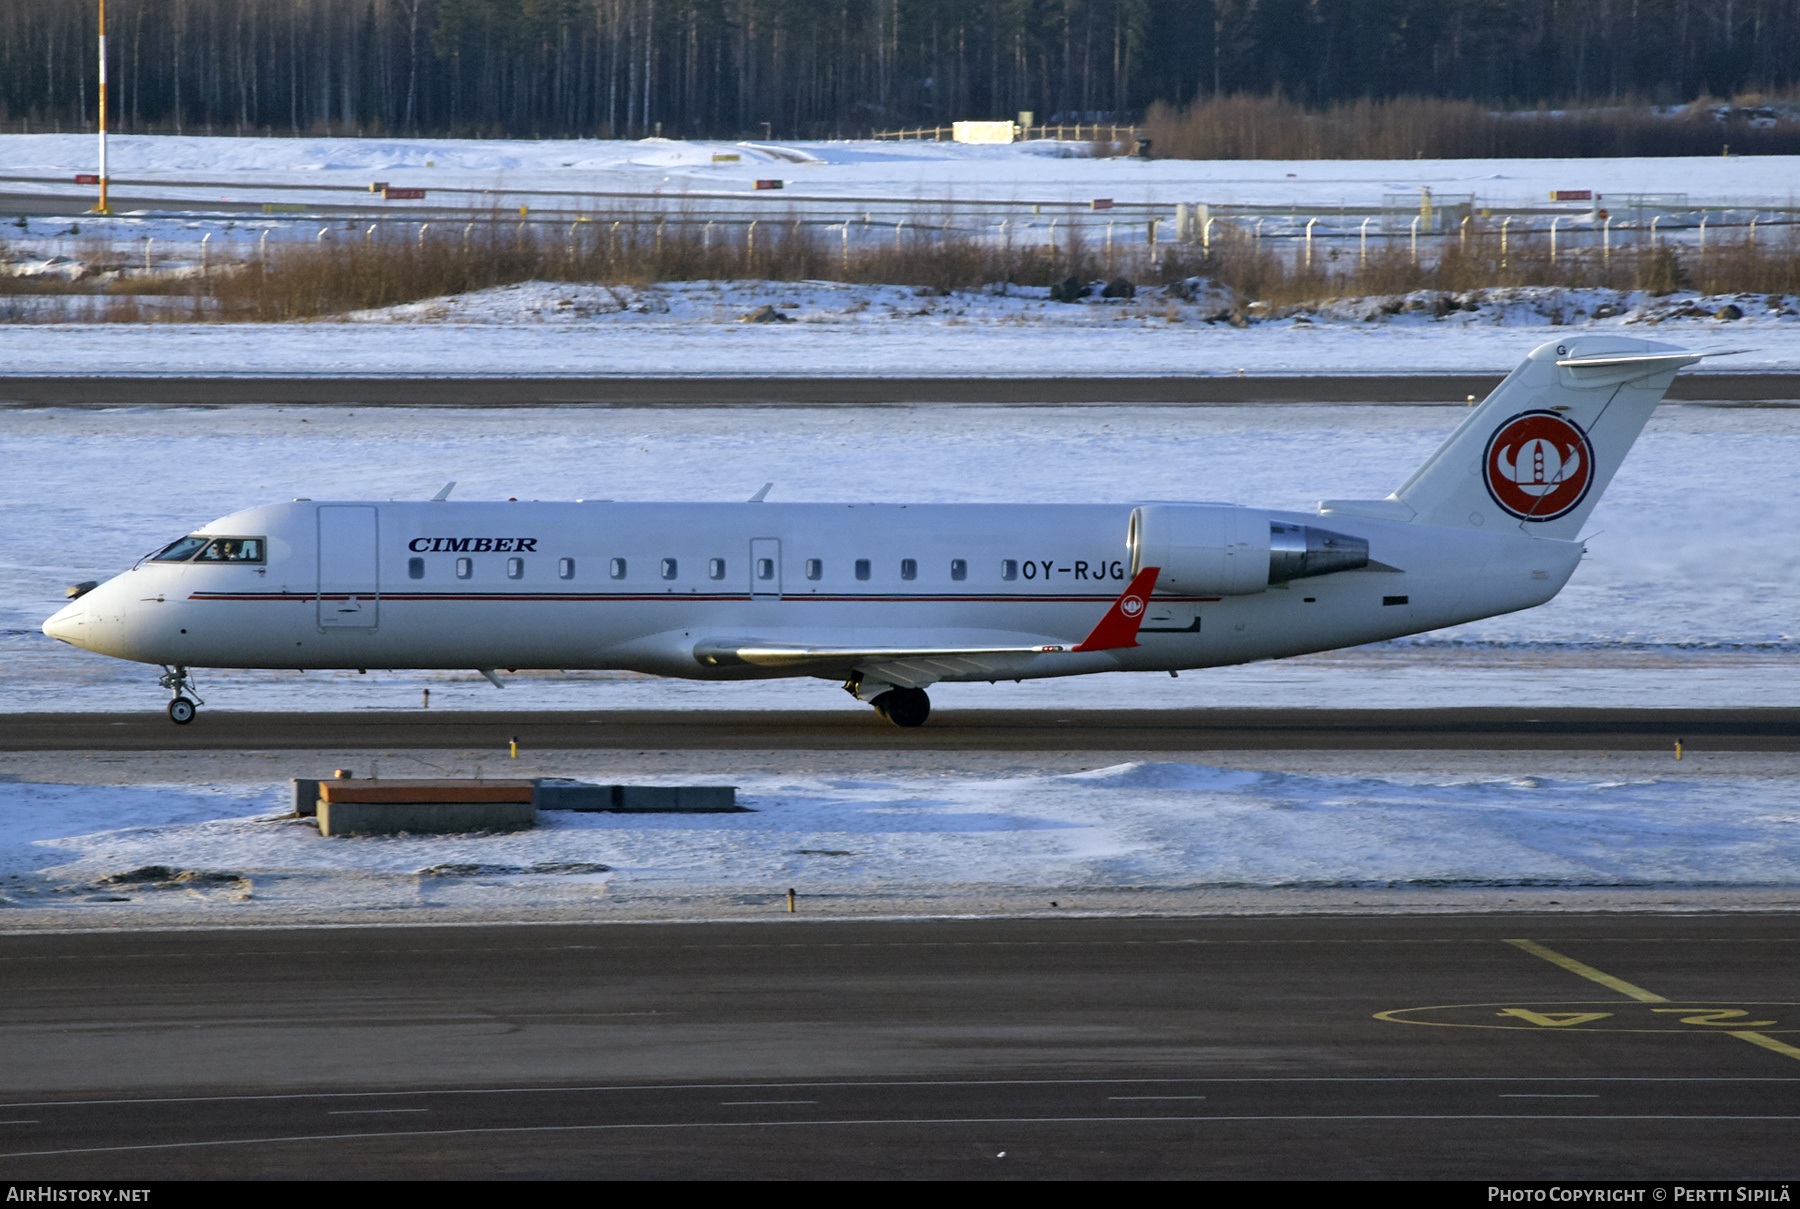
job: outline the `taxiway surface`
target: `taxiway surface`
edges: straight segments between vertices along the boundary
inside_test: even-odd
[[[336,713],[202,711],[193,723],[176,727],[162,712],[0,714],[0,751],[301,750],[503,748],[515,739],[528,749],[1019,751],[1400,750],[1669,750],[1678,739],[1695,751],[1800,751],[1800,709],[1565,709],[1475,707],[1440,709],[1343,710],[1247,709],[1137,710],[947,710],[935,712],[923,728],[898,728],[865,710],[767,711],[376,711]]]
[[[469,407],[611,406],[615,407],[744,406],[820,407],[931,404],[1026,405],[1210,405],[1256,403],[1462,403],[1468,396],[1484,397],[1503,379],[1501,374],[1384,374],[1115,376],[858,378],[821,375],[779,378],[729,375],[669,378],[575,375],[540,377],[506,375],[409,377],[379,374],[339,376],[0,375],[0,407],[229,406],[239,404]],[[1731,404],[1785,404],[1800,399],[1800,374],[1785,372],[1713,372],[1679,376],[1668,393],[1669,400]]]
[[[1791,916],[1030,920],[234,930],[0,936],[0,1172],[10,1179],[240,1177],[955,1177],[1790,1178],[1800,1148],[1800,917]]]

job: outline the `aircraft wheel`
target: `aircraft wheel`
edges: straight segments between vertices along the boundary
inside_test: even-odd
[[[930,712],[930,703],[928,695],[924,690],[912,688],[896,688],[880,695],[872,703],[881,715],[900,727],[918,727],[926,721]]]
[[[190,723],[196,715],[196,707],[192,701],[183,697],[177,697],[169,703],[167,709],[168,715],[173,723],[184,725]]]

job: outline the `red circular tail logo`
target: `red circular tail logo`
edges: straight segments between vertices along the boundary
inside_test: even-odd
[[[1121,612],[1128,617],[1135,617],[1144,610],[1144,603],[1142,599],[1134,595],[1125,597],[1120,603]]]
[[[1490,438],[1484,459],[1484,479],[1490,495],[1503,510],[1523,520],[1537,522],[1552,520],[1567,514],[1583,500],[1593,479],[1594,453],[1586,434],[1571,421],[1552,411],[1534,411],[1518,414],[1501,425]]]

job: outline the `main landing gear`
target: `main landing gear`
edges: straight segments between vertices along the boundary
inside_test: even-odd
[[[194,719],[199,704],[203,703],[195,689],[193,678],[186,667],[178,666],[171,669],[164,664],[164,672],[158,681],[158,686],[171,692],[172,698],[167,708],[168,717],[176,724],[186,725]]]
[[[914,727],[922,725],[929,717],[931,706],[927,693],[921,688],[895,686],[888,682],[872,678],[865,682],[862,672],[856,672],[844,683],[843,688],[858,699],[871,704],[882,717],[899,726]]]
[[[877,712],[894,724],[904,727],[917,727],[923,724],[929,716],[931,707],[928,695],[924,690],[916,688],[894,688],[874,698],[872,703]]]

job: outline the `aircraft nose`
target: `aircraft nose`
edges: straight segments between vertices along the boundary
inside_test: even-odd
[[[78,646],[84,646],[86,634],[86,601],[78,599],[57,612],[43,623],[42,630],[48,637]]]

